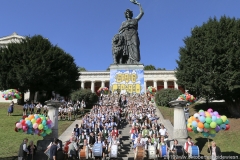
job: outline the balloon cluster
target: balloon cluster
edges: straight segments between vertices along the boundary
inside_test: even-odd
[[[152,94],[156,92],[157,90],[157,89],[151,86],[149,86],[147,90],[148,93]]]
[[[220,114],[216,111],[213,111],[210,107],[207,111],[201,110],[200,109],[198,113],[196,113],[188,119],[187,128],[188,131],[193,131],[196,133],[197,133],[201,132],[204,137],[210,137],[208,136],[215,137],[216,133],[217,133],[221,130],[229,130],[230,127],[229,122],[229,121],[225,115],[218,115]]]
[[[44,137],[47,135],[52,133],[52,129],[51,129],[53,126],[52,122],[49,118],[44,116],[45,115],[34,114],[36,115],[23,116],[23,118],[18,122],[16,122],[15,127],[15,131],[18,132],[24,132],[28,134],[32,134],[38,135]]]
[[[20,92],[15,89],[7,89],[9,90],[5,90],[2,95],[3,99],[4,97],[5,99],[6,100],[21,99],[22,98],[21,93],[22,92]]]
[[[99,93],[108,94],[109,89],[106,87],[100,87],[97,92]]]
[[[176,99],[178,100],[182,100],[189,101],[187,102],[191,104],[194,103],[196,100],[196,98],[192,95],[186,92],[186,93],[181,95]]]

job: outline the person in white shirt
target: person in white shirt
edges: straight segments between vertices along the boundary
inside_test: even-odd
[[[45,105],[43,107],[43,113],[46,117],[48,112],[48,107],[49,106]]]
[[[41,110],[42,106],[40,102],[36,105],[36,107],[37,111],[36,109],[36,114],[40,114],[41,112]]]
[[[193,146],[195,144],[191,141],[191,137],[188,137],[187,142],[185,142],[184,147],[185,152],[188,154],[189,154],[188,150],[189,146]]]
[[[161,125],[161,129],[159,130],[160,136],[166,137],[167,135],[168,137],[167,129],[163,127],[165,126]]]

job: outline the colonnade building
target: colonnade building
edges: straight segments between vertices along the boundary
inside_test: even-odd
[[[159,70],[145,70],[144,73],[144,83],[145,93],[148,86],[152,86],[156,88],[157,90],[171,88],[179,89],[183,91],[185,90],[176,83],[177,80],[175,76],[175,71]],[[97,92],[97,90],[101,87],[108,87],[109,89],[110,77],[110,71],[82,71],[81,73],[80,71],[79,82],[79,87],[86,89],[91,89],[92,92]]]

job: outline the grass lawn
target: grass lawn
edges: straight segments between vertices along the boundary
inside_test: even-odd
[[[190,106],[190,115],[192,115],[202,109],[206,111],[208,108],[212,108],[214,111],[218,111],[220,115],[226,115],[228,118],[230,122],[230,129],[227,131],[222,131],[218,132],[214,138],[210,137],[209,139],[210,141],[214,140],[220,148],[223,156],[238,156],[238,159],[240,159],[240,143],[239,145],[240,137],[240,119],[232,118],[227,109],[225,103],[218,102],[214,102],[207,105],[205,104],[195,104]],[[198,145],[202,155],[208,156],[210,154],[208,153],[207,152],[207,147],[208,139],[203,137],[201,133],[195,134],[197,133],[189,132],[189,136],[193,138],[192,139],[196,145]],[[174,113],[174,109],[173,108],[163,107],[160,106],[159,108],[161,112],[165,119],[169,119],[173,125],[174,118],[173,117]]]
[[[14,112],[12,116],[7,116],[7,112],[9,104],[10,103],[0,103],[0,152],[0,159],[6,159],[6,157],[13,157],[18,155],[19,147],[19,146],[22,142],[24,138],[27,138],[34,141],[34,144],[36,144],[38,140],[42,140],[43,138],[39,136],[35,135],[29,135],[25,133],[19,133],[14,131],[15,125],[15,123],[21,119],[22,117],[22,106],[16,105],[14,105]],[[71,125],[73,121],[59,121],[59,129],[58,131],[60,136],[70,125]]]

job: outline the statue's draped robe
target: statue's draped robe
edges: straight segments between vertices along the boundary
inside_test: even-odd
[[[138,35],[138,20],[136,19],[129,19],[131,20],[127,20],[122,23],[120,30],[124,29],[125,30],[121,33],[124,37],[125,42],[124,45],[124,50],[123,54],[128,56],[128,64],[134,64],[139,63],[140,59],[140,51],[139,47],[140,45],[140,41]]]

